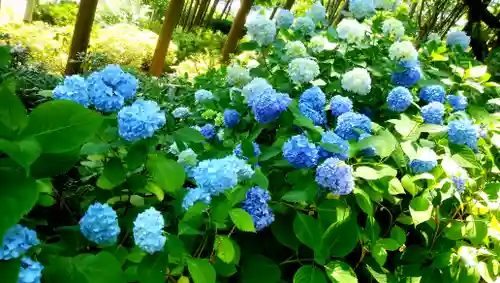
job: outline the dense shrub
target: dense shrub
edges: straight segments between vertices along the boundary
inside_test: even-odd
[[[42,21],[51,25],[60,26],[62,27],[75,24],[78,11],[78,4],[73,2],[64,2],[60,4],[47,4],[37,5],[33,16],[35,21]]]
[[[226,37],[223,33],[217,31],[213,31],[208,29],[197,28],[188,33],[184,32],[181,27],[177,27],[174,31],[172,39],[176,46],[181,47],[176,50],[176,58],[178,62],[185,60],[188,57],[197,53],[210,52],[218,52],[222,47],[225,41]]]

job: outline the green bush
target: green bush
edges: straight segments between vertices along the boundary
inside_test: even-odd
[[[78,11],[78,4],[71,2],[64,2],[60,4],[46,4],[38,5],[34,13],[34,20],[38,21],[42,21],[47,23],[51,25],[60,26],[62,27],[75,24]]]
[[[174,31],[172,38],[172,41],[179,47],[176,53],[178,63],[179,62],[184,60],[188,57],[197,53],[212,52],[212,51],[217,52],[221,49],[227,36],[218,31],[215,32],[211,30],[207,29],[197,28],[189,32],[184,32],[181,27],[177,27]]]

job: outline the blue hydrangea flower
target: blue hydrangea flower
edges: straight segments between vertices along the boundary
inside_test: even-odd
[[[349,3],[349,10],[353,15],[354,17],[358,19],[362,19],[371,15],[375,13],[375,5],[373,0],[350,0]]]
[[[469,120],[453,120],[448,125],[448,138],[449,142],[453,144],[464,145],[468,146],[474,150],[477,150],[477,145],[478,139],[477,134],[477,130],[474,124]]]
[[[276,18],[276,23],[278,28],[282,29],[286,29],[290,28],[293,22],[294,17],[292,13],[288,10],[284,9],[280,9]]]
[[[44,268],[43,265],[36,261],[33,261],[31,258],[27,257],[23,257],[21,260],[21,264],[19,272],[19,277],[17,282],[20,283],[40,283],[41,281],[42,276],[42,272]]]
[[[182,206],[184,210],[187,210],[196,203],[196,202],[201,201],[208,205],[211,201],[211,195],[206,191],[198,187],[197,188],[189,189],[183,200]]]
[[[458,45],[465,50],[467,49],[471,41],[471,38],[465,32],[461,31],[457,31],[453,32],[449,32],[446,39],[446,43],[447,45],[452,47],[453,46]]]
[[[448,102],[454,111],[462,111],[466,110],[468,103],[468,98],[462,95],[448,95],[447,98]]]
[[[41,243],[38,239],[36,232],[18,224],[9,229],[4,235],[2,242],[2,247],[0,250],[0,260],[7,260],[15,258],[18,258],[25,253],[32,247]]]
[[[413,173],[418,174],[431,171],[431,170],[437,166],[437,156],[435,152],[431,149],[429,148],[420,148],[417,152],[417,157],[409,162],[409,165]]]
[[[117,213],[107,204],[97,203],[90,205],[85,214],[80,220],[80,230],[87,239],[99,245],[111,245],[115,244],[120,233],[120,228],[118,224]]]
[[[453,185],[454,185],[457,192],[460,193],[464,192],[466,187],[467,178],[466,176],[458,175],[453,175],[451,178]]]
[[[416,84],[420,80],[421,76],[421,71],[420,66],[418,61],[402,61],[397,64],[405,69],[401,71],[393,71],[391,77],[392,81],[395,85],[410,88]]]
[[[300,96],[299,103],[299,111],[306,117],[312,120],[315,125],[321,125],[325,124],[326,120],[325,106],[326,100],[325,94],[322,91],[317,85],[313,87],[308,89]]]
[[[242,207],[245,211],[251,215],[255,228],[257,232],[262,230],[272,224],[275,218],[273,213],[267,202],[271,199],[268,191],[264,190],[259,187],[253,187],[248,191],[246,195],[246,199],[242,203]]]
[[[87,84],[84,78],[78,75],[73,75],[65,78],[63,84],[58,85],[53,91],[53,98],[59,100],[69,100],[77,103],[87,107],[90,105],[90,100],[87,88]]]
[[[200,128],[200,132],[207,140],[211,140],[215,138],[216,134],[216,130],[214,125],[210,124],[205,124],[204,126]]]
[[[318,2],[314,4],[313,4],[307,12],[307,16],[312,19],[315,24],[322,24],[325,22],[326,18],[326,11],[325,7],[320,3]]]
[[[116,93],[121,96],[126,100],[133,98],[136,94],[138,86],[138,81],[135,77],[130,74],[125,72],[121,69],[119,65],[112,64],[107,66],[102,70],[100,72],[100,76],[103,82],[107,85],[113,88]]]
[[[371,133],[372,128],[371,124],[371,120],[365,115],[352,112],[348,112],[339,116],[337,120],[337,125],[335,129],[335,133],[343,139],[346,140],[358,140],[361,133]]]
[[[351,100],[349,98],[338,95],[335,95],[331,100],[330,105],[331,111],[333,116],[337,117],[345,113],[350,112],[353,110],[353,104]]]
[[[150,254],[163,250],[166,239],[167,238],[163,235],[164,219],[161,213],[154,208],[152,207],[139,214],[134,222],[133,232],[135,244],[140,248]]]
[[[412,103],[413,99],[411,92],[406,88],[404,87],[399,86],[391,90],[387,98],[387,100],[388,108],[393,111],[398,112],[403,112],[409,108]]]
[[[442,125],[443,123],[443,118],[445,111],[444,105],[442,103],[438,102],[432,102],[427,105],[421,108],[423,109],[421,109],[423,120],[424,118],[424,123],[429,124],[433,124]]]
[[[230,155],[223,159],[225,162],[227,167],[231,167],[235,170],[239,180],[247,180],[253,177],[253,176],[255,172],[252,167],[251,165],[247,164],[247,163],[244,159],[238,158],[238,157],[234,155]]]
[[[235,155],[244,159],[247,159],[247,157],[243,155],[243,152],[241,143],[237,145],[233,152]],[[256,142],[252,142],[253,146],[253,152],[254,156],[259,156],[261,153],[260,146]]]
[[[185,118],[191,114],[189,108],[185,107],[178,107],[172,111],[172,116],[175,118]]]
[[[258,122],[263,124],[270,123],[276,120],[282,112],[286,110],[291,102],[291,100],[288,94],[278,93],[273,90],[263,92],[252,97],[252,104],[251,108],[255,118]]]
[[[302,168],[311,168],[317,165],[319,155],[319,151],[313,143],[309,142],[308,138],[302,135],[298,135],[291,137],[288,141],[284,143],[282,150],[284,158],[294,167],[299,169]]]
[[[224,112],[223,116],[224,118],[224,123],[225,127],[229,128],[233,128],[234,127],[238,124],[240,119],[240,115],[239,112],[233,109],[226,109]]]
[[[352,167],[346,164],[340,160],[336,158],[328,158],[320,165],[318,167],[316,171],[316,181],[322,188],[329,189],[333,194],[340,195],[345,195],[349,194],[353,191],[354,187],[354,181],[352,171]]]
[[[419,97],[423,100],[429,103],[430,102],[436,101],[437,102],[444,103],[446,92],[444,88],[440,85],[432,85],[428,86],[425,86],[421,89],[419,93]]]
[[[215,97],[214,96],[211,91],[209,91],[204,89],[200,89],[195,92],[195,98],[196,102],[203,102],[211,100]]]
[[[294,30],[301,33],[305,35],[309,35],[314,32],[315,28],[315,24],[313,20],[309,17],[297,17],[295,21],[293,27]]]
[[[367,157],[372,157],[377,155],[376,150],[374,147],[367,147],[362,150],[363,155]],[[372,136],[371,134],[367,133],[364,133],[360,134],[358,141],[361,141],[366,138]]]
[[[311,81],[320,74],[320,70],[317,62],[311,59],[307,58],[296,58],[291,61],[288,66],[288,73],[292,81],[297,84],[306,83]]]
[[[264,46],[268,45],[273,42],[274,42],[276,34],[276,27],[274,22],[263,15],[259,13],[255,13],[249,15],[245,24],[245,26],[247,29],[247,33],[251,39],[257,42],[260,46]]]
[[[151,137],[155,134],[154,133],[165,125],[166,121],[165,113],[160,108],[156,102],[138,99],[131,105],[123,108],[118,112],[118,119],[119,133],[121,137],[128,141],[134,141]]]
[[[255,78],[249,83],[243,87],[242,92],[246,99],[249,107],[253,107],[253,101],[257,98],[264,93],[267,93],[274,94],[275,90],[273,88],[265,79],[261,78]]]
[[[335,146],[337,151],[331,152],[321,146],[320,145],[319,154],[320,158],[325,159],[331,157],[337,158],[341,160],[345,160],[348,158],[349,150],[349,143],[340,137],[332,131],[322,133],[321,143],[329,144]]]

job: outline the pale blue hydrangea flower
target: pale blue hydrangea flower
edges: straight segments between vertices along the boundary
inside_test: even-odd
[[[355,18],[360,19],[370,16],[375,13],[375,8],[374,1],[372,0],[350,0],[349,3],[349,10],[353,15]]]
[[[312,19],[315,24],[324,24],[326,20],[326,10],[324,6],[319,2],[315,3],[314,3],[306,13],[308,17]]]
[[[200,132],[207,140],[211,140],[215,138],[216,134],[216,130],[214,125],[210,124],[206,124],[200,128]]]
[[[233,167],[236,171],[239,180],[247,180],[253,177],[253,176],[255,172],[252,167],[252,166],[247,163],[245,159],[239,158],[235,155],[231,155],[224,158],[224,159],[228,167]]]
[[[172,112],[172,116],[175,118],[185,118],[191,114],[190,109],[187,107],[177,107],[179,108],[175,108]]]
[[[326,99],[325,95],[322,91],[317,85],[313,87],[308,89],[300,96],[299,103],[299,110],[301,114],[308,118],[312,120],[315,125],[322,125],[326,123],[326,116],[325,107]]]
[[[443,118],[445,110],[444,106],[442,103],[438,102],[432,102],[427,105],[422,107],[421,111],[423,119],[425,124],[433,124],[442,125],[443,123]]]
[[[400,61],[417,61],[418,59],[418,52],[410,41],[401,41],[393,43],[389,49],[389,57],[391,60]]]
[[[291,100],[288,94],[278,93],[274,90],[270,90],[256,95],[252,97],[252,104],[251,108],[255,118],[258,122],[263,124],[270,123],[276,120],[282,112],[286,110],[291,102]],[[250,100],[249,103],[250,106]]]
[[[282,150],[284,158],[294,167],[299,169],[302,168],[311,168],[317,165],[319,155],[319,151],[314,144],[309,141],[308,138],[302,135],[298,135],[291,137],[288,141],[284,143]]]
[[[100,73],[101,78],[105,84],[113,88],[115,92],[126,100],[130,99],[135,97],[138,86],[138,80],[133,76],[129,73],[124,72],[119,65],[114,65],[112,64],[105,67]]]
[[[454,32],[449,32],[446,38],[446,44],[451,47],[457,45],[458,45],[465,50],[468,48],[471,41],[471,38],[465,32],[461,31],[456,31]]]
[[[345,40],[351,44],[361,43],[365,37],[368,30],[367,26],[358,22],[358,21],[354,19],[344,18],[337,26],[336,30],[339,38]]]
[[[187,176],[192,179],[194,169],[198,161],[197,158],[197,154],[190,148],[188,148],[179,153],[177,162],[183,166]]]
[[[233,152],[235,155],[244,159],[247,159],[247,157],[243,155],[243,152],[241,143],[237,145]],[[258,157],[261,153],[260,146],[256,142],[252,142],[253,146],[253,152],[254,156]]]
[[[336,158],[328,158],[320,165],[318,167],[316,171],[316,182],[323,188],[330,190],[333,194],[338,195],[348,195],[353,191],[354,187],[354,181],[352,171],[352,167],[346,164],[340,160]]]
[[[100,245],[112,245],[116,243],[121,230],[119,226],[116,212],[107,204],[96,203],[89,206],[84,216],[80,220],[80,230],[85,237],[90,241]]]
[[[315,24],[313,20],[309,17],[299,17],[295,19],[295,21],[293,27],[294,30],[305,35],[309,35],[313,33],[315,29]]]
[[[118,112],[118,119],[119,133],[121,137],[128,141],[134,141],[151,137],[155,134],[154,133],[165,125],[166,121],[165,113],[160,108],[156,102],[141,99],[137,99],[132,105],[124,107]]]
[[[0,250],[0,260],[8,260],[18,258],[25,253],[32,247],[41,243],[38,239],[36,232],[21,225],[17,224],[8,230],[4,235],[2,242],[2,247]]]
[[[372,128],[371,124],[371,120],[365,115],[352,112],[348,112],[339,116],[337,120],[337,125],[335,129],[335,133],[343,139],[346,140],[358,140],[361,133],[371,133]]]
[[[289,41],[291,42],[287,42],[285,47],[286,53],[287,56],[292,59],[304,57],[308,56],[306,47],[305,46],[301,41]]]
[[[477,129],[473,123],[469,120],[453,120],[448,125],[448,139],[450,143],[455,144],[461,145],[465,145],[477,151],[478,147],[477,144],[478,140],[477,133]]]
[[[161,213],[154,208],[152,207],[139,214],[134,222],[133,232],[135,244],[140,248],[150,254],[163,250],[166,239],[167,238],[163,235],[164,219]]]
[[[382,28],[384,35],[389,36],[393,36],[397,39],[401,38],[405,35],[405,30],[404,26],[402,22],[398,20],[393,18],[388,18],[390,19],[385,20],[382,25]]]
[[[247,29],[247,33],[251,39],[257,42],[261,46],[265,46],[273,42],[274,42],[276,34],[276,27],[274,22],[263,15],[259,13],[255,13],[248,16],[245,26]]]
[[[344,97],[340,95],[336,95],[331,99],[330,104],[330,108],[333,116],[336,117],[340,116],[342,114],[347,112],[351,112],[353,109],[353,104],[351,100],[347,97]]]
[[[209,204],[211,203],[211,195],[206,191],[198,187],[196,188],[189,189],[183,200],[182,206],[184,210],[187,210],[196,203],[196,202],[201,201],[208,205]]]
[[[87,83],[84,78],[78,75],[73,75],[65,78],[63,84],[59,84],[53,91],[53,98],[57,100],[67,100],[75,102],[86,107],[90,106],[90,100],[87,87],[88,89]]]
[[[212,92],[208,90],[202,89],[195,91],[195,98],[196,102],[205,102],[214,99],[214,96]]]
[[[350,147],[348,142],[340,137],[332,131],[327,131],[322,134],[321,143],[327,144],[335,146],[336,152],[331,152],[324,148],[320,144],[319,154],[320,158],[325,159],[330,157],[334,157],[345,161],[348,157]]]
[[[19,273],[18,283],[40,283],[41,281],[42,276],[42,272],[44,268],[43,265],[36,261],[34,261],[30,258],[28,257],[24,257],[21,259],[21,263]]]
[[[246,199],[242,203],[242,207],[245,211],[251,215],[256,231],[258,232],[271,225],[275,218],[273,213],[267,202],[271,199],[268,191],[256,186],[250,189],[246,194]]]
[[[327,49],[327,47],[330,44],[328,40],[325,36],[319,35],[317,35],[312,37],[308,45],[308,46],[314,54],[320,53],[321,52]]]
[[[462,95],[448,95],[447,98],[449,105],[452,107],[453,111],[463,111],[467,108],[468,102],[468,98]]]
[[[217,137],[218,141],[222,142],[224,139],[224,134],[225,132],[223,128],[220,128],[217,133]]]
[[[421,70],[420,66],[419,61],[402,61],[397,64],[404,69],[401,71],[393,71],[391,77],[392,81],[395,85],[410,88],[416,84],[420,80],[421,76]]]
[[[410,161],[409,165],[413,173],[418,174],[419,174],[430,171],[437,166],[437,156],[435,152],[431,149],[429,148],[420,148],[418,149],[416,158]]]
[[[261,78],[254,78],[252,81],[243,87],[242,92],[246,99],[249,107],[252,107],[253,102],[255,97],[260,96],[262,93],[267,92],[274,92],[273,88],[265,79]]]
[[[362,150],[363,155],[367,157],[372,157],[377,155],[376,150],[374,147],[367,147]],[[372,136],[371,134],[367,133],[364,133],[360,134],[358,141],[362,141],[364,139]]]
[[[388,106],[389,109],[396,112],[403,112],[409,108],[412,103],[413,99],[411,92],[406,88],[401,86],[398,86],[391,90],[387,98],[387,102]]]
[[[251,80],[250,71],[249,69],[243,67],[236,63],[227,68],[227,79],[229,84],[236,86],[241,86],[246,84]]]
[[[229,128],[233,128],[234,127],[238,124],[240,120],[240,116],[239,112],[233,109],[226,109],[224,112],[223,116],[224,122],[225,127]]]
[[[307,58],[297,58],[292,60],[289,64],[288,69],[288,73],[292,81],[296,84],[307,83],[311,81],[320,74],[320,70],[317,62],[311,59]]]
[[[423,100],[427,102],[431,102],[435,101],[437,102],[444,103],[446,92],[443,86],[439,85],[428,85],[430,86],[425,86],[421,89],[419,93],[419,97]]]
[[[366,69],[362,68],[354,68],[349,71],[342,76],[341,83],[343,89],[360,95],[366,95],[370,92],[371,88],[371,78],[369,73]]]
[[[278,28],[282,29],[286,29],[290,28],[293,22],[294,17],[292,13],[288,10],[284,9],[280,9],[276,18],[276,23]]]

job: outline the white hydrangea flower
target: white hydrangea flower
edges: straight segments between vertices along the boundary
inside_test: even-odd
[[[337,26],[337,33],[340,38],[345,40],[349,43],[358,43],[362,41],[365,37],[367,30],[366,25],[359,23],[357,20],[344,18]]]
[[[311,18],[307,17],[297,17],[295,21],[293,27],[293,29],[297,31],[307,35],[310,34],[315,31],[315,26],[314,22]]]
[[[433,41],[439,43],[441,43],[442,42],[441,37],[439,34],[435,33],[431,32],[433,33],[430,33],[427,37],[427,42],[431,42]]]
[[[310,41],[308,46],[312,51],[314,53],[319,53],[323,51],[328,47],[329,43],[328,39],[325,36],[317,35],[313,37],[312,37]]]
[[[391,10],[396,6],[395,4],[395,0],[374,0],[375,7],[378,8],[386,10]]]
[[[324,23],[326,18],[326,10],[324,6],[319,2],[318,2],[314,4],[313,4],[307,12],[307,16],[311,18],[315,24],[317,24]]]
[[[230,84],[236,86],[241,86],[248,83],[251,79],[250,72],[250,70],[239,65],[239,64],[236,63],[231,66],[227,68],[227,79],[229,83]]]
[[[383,22],[382,28],[384,35],[388,36],[392,35],[396,38],[400,38],[404,36],[405,32],[405,30],[404,26],[402,22],[396,19],[392,18],[388,19]]]
[[[183,165],[197,166],[196,165],[198,160],[197,159],[197,154],[190,148],[188,148],[179,153],[178,158],[178,162]]]
[[[320,70],[318,64],[314,60],[306,58],[298,58],[293,60],[289,64],[288,69],[288,73],[292,81],[297,84],[311,82],[314,78],[320,74]]]
[[[341,83],[343,89],[360,95],[365,95],[369,93],[371,89],[371,79],[370,75],[366,69],[362,68],[353,68],[352,70],[346,73],[342,76]]]
[[[306,47],[304,45],[301,41],[290,41],[292,42],[287,42],[285,49],[286,49],[286,55],[290,57],[292,59],[296,58],[307,57],[308,56]]]
[[[349,3],[349,10],[353,15],[354,17],[358,19],[362,19],[371,15],[375,13],[375,5],[373,0],[350,0]]]
[[[389,56],[391,60],[404,61],[417,61],[418,59],[418,52],[410,41],[403,41],[399,42],[395,42],[389,49]]]
[[[245,26],[247,29],[247,33],[251,39],[257,42],[261,46],[265,46],[273,42],[274,42],[276,34],[276,27],[274,22],[263,15],[259,13],[254,13],[249,15],[247,19]]]
[[[288,10],[282,9],[280,9],[276,18],[276,23],[278,28],[288,29],[292,25],[294,17],[292,13]]]

